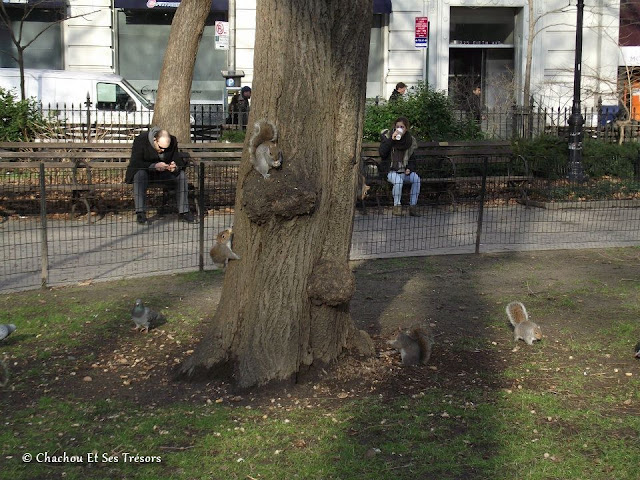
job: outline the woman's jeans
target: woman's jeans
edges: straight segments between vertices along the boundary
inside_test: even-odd
[[[403,184],[409,183],[411,184],[410,199],[410,205],[412,206],[417,204],[419,192],[420,192],[420,177],[414,172],[412,172],[408,175],[394,171],[390,171],[387,176],[387,180],[393,185],[392,190],[394,205],[395,206],[401,205],[401,197]]]

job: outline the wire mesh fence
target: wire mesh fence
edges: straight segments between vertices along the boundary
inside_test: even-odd
[[[87,171],[73,173],[72,164],[37,163],[28,167],[17,167],[8,162],[0,163],[0,291],[5,292],[39,287],[165,273],[213,269],[208,253],[216,233],[233,224],[238,161],[203,161],[188,169],[190,205],[199,221],[193,224],[179,221],[172,191],[159,187],[148,190],[150,224],[136,224],[131,185],[124,184],[124,165],[90,169],[93,188],[82,188]],[[633,179],[625,180],[599,179],[583,184],[570,184],[562,177],[551,179],[504,170],[488,156],[466,169],[458,169],[454,177],[424,173],[414,217],[408,214],[409,191],[403,191],[401,199],[402,208],[394,213],[391,186],[385,179],[371,186],[370,195],[356,204],[351,251],[351,259],[439,254],[640,245],[640,183]]]
[[[352,259],[391,256],[483,252],[640,245],[640,182],[638,178],[618,179],[604,177],[583,183],[572,183],[566,180],[566,171],[545,172],[538,163],[546,164],[544,158],[530,159],[523,164],[515,162],[512,156],[508,163],[503,163],[504,157],[484,155],[472,158],[448,158],[459,164],[454,173],[434,177],[434,172],[416,167],[422,178],[416,215],[412,216],[409,208],[410,194],[406,184],[403,190],[400,211],[394,210],[390,183],[373,175],[371,194],[368,202],[360,202],[354,218],[354,230],[351,255]],[[440,159],[434,158],[428,161],[436,165]],[[382,189],[382,195],[374,189]]]
[[[124,184],[124,167],[91,168],[92,181],[90,189],[80,176],[72,177],[69,167],[40,163],[38,167],[18,168],[9,164],[0,164],[0,192],[2,220],[0,231],[2,258],[0,269],[0,290],[18,290],[46,284],[53,285],[107,278],[117,278],[202,269],[211,267],[207,252],[216,233],[232,224],[238,161],[224,162],[202,162],[188,169],[190,207],[197,215],[199,222],[194,224],[180,222],[173,198],[175,193],[162,185],[148,189],[148,212],[150,223],[143,225],[137,223],[133,205],[132,186]]]

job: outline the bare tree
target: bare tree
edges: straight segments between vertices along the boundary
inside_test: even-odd
[[[528,8],[528,31],[526,48],[525,71],[523,83],[523,105],[528,107],[531,100],[531,71],[534,41],[537,36],[546,30],[553,27],[559,27],[568,28],[568,24],[560,23],[548,24],[541,28],[538,24],[545,16],[566,11],[567,6],[560,8],[540,13],[539,15],[536,15],[534,5],[535,0],[528,0],[527,4]]]
[[[42,35],[51,28],[69,19],[87,16],[100,11],[98,10],[71,16],[67,16],[65,12],[60,12],[60,17],[56,20],[48,23],[37,33],[30,40],[25,42],[23,35],[24,25],[36,8],[38,8],[50,2],[50,0],[41,0],[22,4],[11,4],[14,8],[18,6],[22,8],[22,14],[16,30],[13,24],[10,14],[6,8],[4,2],[0,2],[0,23],[8,32],[12,42],[16,49],[17,53],[15,56],[11,52],[3,51],[8,55],[17,63],[20,71],[20,89],[21,99],[25,100],[24,63],[24,51],[29,47]]]
[[[242,258],[227,266],[221,300],[211,323],[194,353],[181,367],[182,375],[216,374],[232,376],[236,384],[243,387],[263,384],[273,380],[294,379],[308,367],[333,362],[347,349],[366,354],[373,354],[373,345],[367,334],[355,328],[349,314],[349,303],[355,288],[354,277],[348,264],[357,172],[362,133],[372,2],[368,0],[337,2],[310,0],[258,0],[252,105],[250,124],[261,118],[273,122],[280,128],[279,145],[285,155],[281,170],[271,169],[271,178],[265,179],[253,169],[248,159],[249,134],[239,173],[234,222],[234,249]]]
[[[632,124],[632,92],[639,82],[640,75],[638,66],[624,65],[617,67],[617,75],[612,78],[611,71],[611,64],[591,66],[583,64],[582,76],[585,81],[581,85],[581,97],[593,100],[605,98],[610,102],[614,102],[619,109],[615,117],[610,120],[612,125],[618,132],[618,142],[623,144],[625,137],[625,132]],[[614,60],[607,59],[618,66],[617,57],[624,58],[622,46],[631,45],[640,41],[640,9],[631,2],[626,2],[627,7],[625,16],[624,3],[620,5],[619,11],[607,3],[598,7],[590,6],[589,11],[592,15],[599,16],[602,20],[596,25],[586,27],[595,32],[598,37],[617,46],[618,54]],[[566,77],[573,77],[573,68],[567,68],[560,72]],[[600,111],[591,116],[591,120],[600,120]],[[620,29],[618,34],[618,28],[611,28],[619,23]]]
[[[189,109],[191,88],[196,57],[200,41],[211,6],[211,0],[183,0],[177,10],[173,19],[166,51],[163,60],[154,110],[153,124],[158,125],[168,130],[177,137],[179,141],[186,142],[190,140],[190,124]]]

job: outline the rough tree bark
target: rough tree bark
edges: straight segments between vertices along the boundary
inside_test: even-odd
[[[183,0],[176,11],[172,23],[167,47],[163,60],[154,110],[153,124],[168,130],[181,142],[190,142],[190,120],[189,109],[191,88],[196,56],[206,20],[211,8],[211,0]]]
[[[348,263],[354,206],[355,184],[364,110],[372,1],[368,0],[342,2],[313,0],[258,0],[253,90],[249,132],[254,122],[262,118],[274,122],[279,130],[279,144],[284,154],[283,166],[266,180],[253,169],[248,159],[247,140],[239,173],[234,222],[234,249],[242,258],[227,266],[221,300],[212,322],[194,353],[180,368],[182,375],[216,374],[232,376],[235,383],[242,387],[260,385],[273,380],[294,379],[309,366],[331,363],[346,349],[363,354],[373,354],[373,345],[367,334],[354,328],[349,312],[349,302],[354,292],[354,278]]]

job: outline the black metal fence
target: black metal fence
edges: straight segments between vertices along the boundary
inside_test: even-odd
[[[535,138],[542,135],[549,135],[567,139],[569,130],[568,121],[571,115],[571,108],[567,107],[548,108],[538,107],[513,107],[506,110],[487,110],[483,116],[480,125],[482,130],[487,138],[499,140],[524,139]],[[640,123],[636,121],[624,121],[600,108],[592,107],[583,109],[582,114],[585,122],[583,128],[585,136],[608,142],[618,142],[622,136],[622,142],[636,142],[640,137]],[[459,111],[459,115],[468,115],[467,112]]]
[[[238,162],[201,162],[188,171],[191,205],[199,220],[196,224],[181,223],[173,209],[172,192],[158,188],[150,190],[149,225],[136,224],[130,185],[123,184],[124,168],[92,169],[92,189],[78,188],[78,176],[73,180],[71,164],[39,164],[26,168],[17,168],[6,162],[0,166],[0,292],[38,287],[42,284],[55,285],[214,268],[207,253],[217,232],[232,225]],[[421,184],[416,216],[407,215],[407,192],[402,199],[404,216],[394,216],[389,186],[380,182],[356,208],[351,249],[351,259],[459,253],[640,245],[640,184],[633,180],[601,180],[580,184],[499,170],[487,160],[478,171],[461,173],[454,179],[432,182],[425,176]],[[535,172],[535,158],[528,165]]]
[[[101,110],[95,107],[46,105],[41,110],[50,123],[43,136],[57,140],[107,142],[120,141],[130,141],[141,131],[149,127],[153,111],[136,112]],[[497,109],[487,110],[483,116],[480,126],[487,139],[506,140],[521,138],[533,138],[545,134],[566,138],[568,134],[568,120],[571,114],[571,109],[566,107],[550,108],[534,107],[528,108],[515,106],[505,110]],[[585,120],[584,135],[610,142],[618,142],[621,136],[623,142],[639,141],[640,135],[640,124],[636,121],[619,123],[618,118],[600,108],[585,108],[582,113]],[[190,105],[192,142],[206,142],[219,139],[224,128],[246,128],[246,125],[227,125],[222,105],[216,104]],[[464,111],[457,111],[460,117],[470,115]]]
[[[131,141],[137,134],[146,129],[152,124],[153,110],[136,111],[118,110],[107,110],[101,109],[94,105],[64,105],[40,105],[40,112],[47,121],[41,136],[48,139],[83,142],[91,141],[98,142]],[[219,139],[225,122],[223,105],[217,104],[191,104],[190,109],[191,136],[192,142],[208,142]]]

